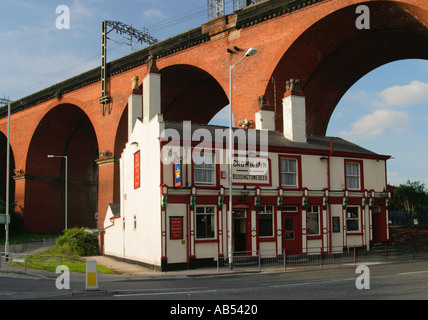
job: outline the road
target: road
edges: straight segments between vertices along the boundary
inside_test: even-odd
[[[299,270],[284,272],[267,272],[248,274],[240,274],[223,276],[214,274],[212,276],[184,277],[167,280],[155,280],[133,281],[129,279],[122,281],[120,277],[99,276],[100,292],[94,293],[84,292],[84,275],[71,274],[70,290],[58,290],[55,286],[55,278],[30,278],[22,276],[0,275],[0,300],[38,299],[57,300],[156,300],[169,301],[166,305],[172,308],[177,305],[175,301],[185,301],[206,304],[212,306],[220,301],[239,301],[244,304],[255,305],[264,301],[301,300],[428,300],[428,261],[417,262],[392,264],[369,265],[367,270],[362,273],[356,273],[356,266],[314,268],[306,270]],[[357,289],[357,283],[363,284],[370,289]],[[172,312],[166,306],[163,312]],[[367,275],[365,279],[360,278]]]
[[[231,277],[215,277],[189,280],[183,279],[174,281],[146,283],[144,287],[136,283],[123,284],[123,289],[116,290],[108,299],[150,299],[173,300],[242,300],[246,301],[257,300],[335,300],[339,299],[360,300],[382,300],[393,299],[403,300],[428,299],[428,262],[379,265],[368,266],[370,274],[369,281],[370,289],[357,289],[357,279],[364,274],[356,272],[356,268],[333,268],[313,269],[306,271],[288,272],[246,275]]]

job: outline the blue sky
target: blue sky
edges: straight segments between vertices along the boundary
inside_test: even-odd
[[[101,22],[105,20],[121,21],[138,29],[148,28],[152,36],[162,40],[198,26],[207,21],[207,0],[129,0],[125,1],[105,0],[0,0],[0,10],[2,18],[0,24],[0,97],[6,96],[14,100],[21,98],[100,65]],[[330,136],[339,136],[378,153],[394,156],[388,164],[388,180],[392,184],[404,183],[408,180],[424,182],[428,187],[428,134],[428,61],[416,60],[405,60],[386,65],[371,72],[355,84],[347,93],[340,102],[332,116],[327,133]],[[123,44],[124,39],[111,33],[111,39],[108,46],[108,60],[110,61],[142,48],[140,44],[132,48]],[[57,14],[56,9],[60,4],[70,7],[70,30],[58,30],[56,26]],[[213,122],[227,125],[222,113]],[[229,13],[232,8],[232,0],[226,0],[226,6]]]
[[[388,182],[397,185],[408,180],[422,182],[428,186],[428,139],[428,60],[402,60],[385,65],[371,72],[356,83],[341,100],[331,118],[327,134],[334,136],[339,136],[381,154],[391,155],[393,157],[388,163]]]

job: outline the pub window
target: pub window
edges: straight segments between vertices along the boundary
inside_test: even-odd
[[[308,206],[307,211],[306,218],[306,222],[307,234],[310,235],[320,235],[320,213],[319,206]]]
[[[346,210],[346,219],[347,231],[350,232],[356,232],[360,231],[360,208],[358,207],[353,207],[349,206]]]
[[[210,153],[206,154],[201,154],[201,163],[197,164],[196,162],[194,165],[194,178],[195,184],[202,185],[214,185],[215,168],[214,163],[214,154]]]
[[[196,239],[215,239],[215,206],[196,206]]]
[[[348,189],[360,189],[360,164],[358,163],[352,163],[348,162],[350,163],[346,163],[346,185]]]
[[[280,160],[280,169],[281,185],[285,187],[297,187],[297,159],[283,158],[281,159]]]
[[[259,235],[261,237],[272,237],[273,235],[273,206],[260,206],[259,205],[258,210]]]

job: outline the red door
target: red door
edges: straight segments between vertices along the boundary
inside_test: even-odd
[[[372,209],[372,226],[373,238],[373,242],[382,242],[387,241],[387,235],[386,237],[387,232],[386,219],[386,210],[381,207],[377,206]]]
[[[301,215],[297,213],[292,214],[288,213],[283,215],[283,247],[287,253],[302,253],[302,236],[301,219]]]

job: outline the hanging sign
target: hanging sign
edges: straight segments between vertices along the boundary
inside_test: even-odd
[[[182,181],[181,176],[182,178],[182,173],[181,162],[179,161],[177,162],[175,162],[173,166],[174,170],[174,187],[181,187],[182,185]]]
[[[7,215],[5,214],[0,214],[0,224],[7,224]]]
[[[138,189],[140,186],[140,151],[137,151],[134,155],[134,189]]]

